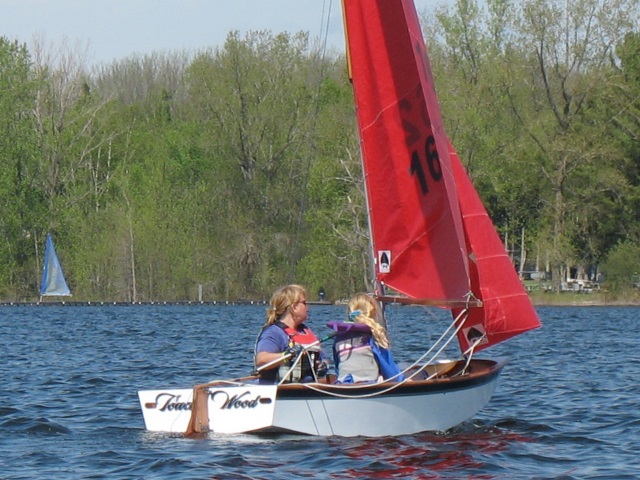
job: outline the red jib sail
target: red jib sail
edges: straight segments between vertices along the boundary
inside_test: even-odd
[[[423,39],[414,5],[411,0],[345,0],[343,4],[350,69],[356,103],[376,275],[378,281],[410,297],[440,300],[462,300],[470,291],[466,250],[453,175],[450,164],[448,142],[443,126]]]
[[[455,151],[451,146],[450,156],[458,192],[459,203],[463,219],[467,248],[470,253],[470,269],[472,290],[475,296],[483,302],[480,308],[471,308],[468,317],[458,335],[461,348],[464,352],[476,338],[481,338],[475,350],[480,350],[519,334],[540,326],[539,318],[495,229],[493,224]]]

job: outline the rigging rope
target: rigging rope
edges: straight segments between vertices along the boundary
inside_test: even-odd
[[[400,375],[406,374],[419,365],[430,355],[431,357],[423,366],[401,381],[392,383],[389,387],[383,389],[375,392],[358,394],[344,394],[333,391],[328,391],[323,388],[314,386],[314,384],[300,384],[308,389],[331,396],[342,398],[368,398],[382,395],[394,390],[410,381],[416,376],[420,374],[424,368],[433,362],[455,338],[458,333],[464,324],[467,318],[461,319],[468,316],[468,310],[464,309],[459,314],[431,347],[419,358],[397,375],[386,380],[387,382],[391,382]],[[350,390],[357,389],[362,389],[363,386],[376,386],[375,382],[374,384],[340,385],[331,385],[332,389]],[[431,355],[435,348],[448,336],[449,338],[438,349],[436,353]],[[430,380],[439,374],[437,371],[424,380]],[[463,371],[466,370],[470,361],[469,357]],[[451,331],[457,322],[458,324],[453,332]]]

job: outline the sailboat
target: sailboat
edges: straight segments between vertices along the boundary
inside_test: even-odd
[[[65,279],[62,268],[56,253],[51,234],[49,233],[46,238],[44,260],[40,289],[40,302],[45,297],[52,297],[71,296],[71,292]]]
[[[216,381],[189,389],[139,390],[138,395],[146,427],[150,431],[234,433],[283,432],[325,436],[386,436],[412,434],[424,431],[445,431],[475,416],[490,400],[507,359],[478,359],[477,353],[507,339],[541,326],[537,315],[481,201],[444,130],[426,49],[413,0],[343,0],[349,71],[353,85],[368,206],[375,293],[380,302],[439,306],[451,310],[452,323],[435,345],[425,347],[426,353],[403,372],[407,380],[341,386],[322,382],[258,385],[253,377]],[[439,358],[446,346],[457,341],[461,347],[459,358]]]

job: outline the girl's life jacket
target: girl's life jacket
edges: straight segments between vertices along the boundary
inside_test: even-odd
[[[360,324],[344,324],[353,327],[339,332],[334,339],[333,355],[334,353],[334,363],[337,369],[337,383],[374,382],[380,380],[380,372],[371,345],[372,336],[371,331],[368,326]]]
[[[355,323],[331,322],[326,325],[338,332],[334,342],[334,360],[337,371],[337,383],[377,382],[384,379],[403,380],[404,376],[400,372],[389,350],[379,347],[373,338],[371,330],[367,325]]]

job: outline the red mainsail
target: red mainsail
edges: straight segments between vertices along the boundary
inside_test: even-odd
[[[467,256],[453,173],[450,164],[448,142],[443,126],[420,26],[412,0],[345,0],[343,4],[351,76],[356,104],[376,272],[376,280],[410,297],[438,300],[463,300],[470,290]]]
[[[343,0],[350,71],[356,104],[376,274],[376,280],[414,299],[429,299],[446,303],[475,297],[483,302],[482,306],[472,308],[459,334],[460,347],[465,351],[472,341],[479,338],[476,350],[482,349],[540,325],[538,317],[480,199],[445,133],[425,46],[413,0]]]

